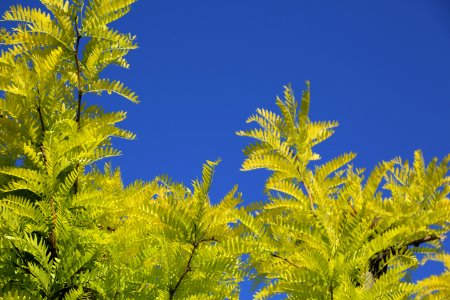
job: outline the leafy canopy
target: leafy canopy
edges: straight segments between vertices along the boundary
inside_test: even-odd
[[[258,248],[251,257],[251,264],[256,270],[256,277],[267,284],[255,294],[255,299],[265,299],[276,294],[285,294],[294,299],[408,299],[433,287],[431,279],[415,284],[407,280],[407,272],[419,266],[421,256],[443,251],[442,241],[449,229],[450,203],[448,198],[450,177],[448,175],[450,155],[439,162],[434,158],[427,166],[420,151],[414,152],[414,161],[412,165],[398,158],[380,164],[366,177],[364,170],[354,168],[351,163],[356,155],[352,153],[345,153],[325,163],[317,163],[321,156],[314,151],[315,146],[333,135],[337,122],[313,122],[309,120],[310,90],[307,82],[307,89],[303,92],[300,104],[296,101],[291,87],[285,87],[284,99],[277,98],[276,103],[282,115],[261,108],[248,119],[248,123],[256,123],[258,128],[238,132],[238,135],[252,138],[257,141],[243,150],[247,157],[242,166],[242,170],[266,169],[272,172],[265,185],[269,201],[264,203],[252,205],[247,209],[256,217],[242,223]],[[434,259],[445,257],[437,254]],[[449,294],[442,289],[445,297]]]
[[[134,103],[138,102],[138,96],[120,81],[103,77],[101,72],[111,65],[129,68],[126,55],[137,47],[134,36],[114,30],[112,23],[126,15],[137,0],[41,0],[41,7],[35,8],[13,5],[2,16],[13,29],[1,29],[0,89],[0,299],[239,299],[239,282],[249,277],[257,284],[254,299],[265,299],[281,293],[292,299],[445,299],[449,297],[448,256],[442,249],[442,241],[449,229],[449,156],[426,164],[420,151],[415,152],[412,165],[398,158],[380,164],[369,174],[352,166],[355,153],[346,153],[323,164],[313,147],[332,136],[338,122],[312,122],[309,117],[310,93],[309,82],[298,103],[290,86],[286,87],[283,98],[276,99],[281,115],[263,108],[247,120],[258,127],[237,133],[257,141],[244,149],[246,157],[242,170],[266,169],[272,171],[266,183],[267,201],[243,206],[236,186],[220,201],[211,201],[209,194],[214,171],[219,161],[207,161],[203,167],[201,179],[193,180],[191,189],[162,175],[149,182],[137,181],[127,186],[123,184],[120,171],[104,160],[122,154],[113,145],[113,138],[135,139],[134,134],[117,126],[127,117],[125,111],[104,112],[101,107],[89,103],[90,95],[117,94]],[[446,271],[418,282],[408,280],[409,272],[428,260],[445,262]]]
[[[126,54],[137,47],[134,36],[116,31],[109,24],[128,13],[134,1],[127,0],[105,1],[74,1],[42,0],[43,8],[31,8],[15,5],[3,14],[3,21],[15,22],[16,27],[2,35],[2,43],[6,46],[0,58],[0,89],[3,93],[0,102],[0,219],[0,298],[35,299],[77,299],[81,298],[126,299],[172,298],[177,299],[238,298],[238,283],[243,277],[240,256],[243,251],[229,224],[236,222],[235,206],[241,201],[234,188],[217,207],[210,204],[208,192],[215,163],[209,161],[204,167],[202,181],[195,181],[193,191],[162,178],[148,183],[137,181],[129,186],[123,186],[120,171],[107,163],[101,168],[99,161],[122,154],[112,146],[112,137],[134,139],[134,134],[116,126],[127,116],[124,111],[105,113],[100,107],[89,104],[87,94],[115,93],[133,102],[138,102],[135,94],[121,82],[101,77],[102,70],[111,65],[127,68]]]

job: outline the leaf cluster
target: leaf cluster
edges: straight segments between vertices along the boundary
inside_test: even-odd
[[[276,294],[287,294],[290,299],[408,299],[420,293],[425,283],[415,284],[406,280],[408,272],[418,266],[420,255],[428,255],[442,251],[442,241],[449,229],[450,202],[448,198],[449,190],[449,155],[440,162],[435,158],[427,166],[420,151],[415,151],[412,165],[398,158],[380,164],[366,177],[364,170],[355,169],[351,163],[356,155],[352,153],[345,153],[323,164],[315,163],[320,156],[314,152],[314,147],[332,135],[338,122],[312,122],[309,118],[310,91],[309,87],[303,92],[301,103],[297,104],[291,87],[285,87],[284,99],[277,98],[276,102],[282,115],[263,109],[258,109],[257,114],[249,118],[248,122],[257,124],[258,128],[238,132],[238,135],[252,138],[257,141],[244,150],[247,157],[242,166],[243,170],[265,169],[272,172],[265,185],[269,201],[247,208],[256,217],[242,224],[256,240],[259,249],[251,258],[251,264],[256,270],[256,277],[267,284],[255,294],[255,299],[265,299]]]
[[[135,135],[117,125],[126,118],[126,112],[104,112],[101,107],[90,105],[86,95],[117,94],[134,103],[138,102],[137,95],[120,81],[102,77],[102,71],[110,65],[129,68],[125,55],[137,47],[134,36],[115,30],[111,24],[127,14],[136,0],[40,0],[42,6],[36,9],[13,4],[3,15],[3,20],[14,24],[12,30],[1,30],[0,90],[0,299],[239,299],[239,282],[250,277],[259,286],[254,295],[254,299],[266,299],[277,294],[287,295],[288,299],[445,299],[449,297],[448,255],[443,252],[442,242],[449,229],[450,212],[448,171],[450,156],[426,164],[421,152],[416,150],[412,164],[399,158],[380,164],[369,174],[352,166],[355,153],[345,153],[323,164],[314,147],[333,135],[337,122],[312,122],[309,118],[310,94],[309,82],[298,103],[291,87],[286,87],[283,98],[276,99],[280,114],[262,108],[247,120],[257,128],[238,132],[239,136],[251,137],[255,142],[244,149],[243,171],[265,169],[271,172],[265,184],[268,200],[244,207],[236,186],[219,201],[211,201],[209,194],[217,161],[207,161],[203,166],[201,178],[193,181],[191,187],[173,182],[165,175],[148,182],[136,181],[128,186],[123,184],[120,171],[104,160],[122,154],[113,145],[113,138],[135,139]],[[427,260],[437,260],[446,263],[446,272],[417,282],[408,281],[409,272]]]

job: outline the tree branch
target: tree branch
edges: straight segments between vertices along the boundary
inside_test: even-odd
[[[45,130],[46,130],[44,122],[42,113],[40,103],[39,103],[37,107],[37,111],[38,113],[41,126],[42,132],[42,136],[44,136]]]
[[[192,271],[191,267],[191,263],[195,254],[196,251],[199,245],[204,242],[208,242],[213,241],[218,242],[213,236],[212,238],[204,239],[199,240],[201,241],[196,242],[192,245],[193,249],[190,256],[187,264],[182,274],[179,279],[174,288],[170,289],[169,292],[170,296],[169,299],[173,299],[174,296],[178,288],[182,282],[183,280],[190,271]]]
[[[412,246],[417,247],[424,243],[440,239],[443,237],[435,235],[431,235],[414,241],[409,243],[408,246]]]
[[[278,255],[272,252],[273,253],[270,253],[271,256],[282,260],[283,261],[296,268],[301,269],[302,269],[301,267],[285,258]]]
[[[81,37],[82,37],[79,31],[78,26],[77,16],[76,15],[74,25],[76,37],[76,41],[75,45],[74,54],[75,61],[77,72],[77,109],[76,116],[75,120],[77,124],[79,131],[81,128],[81,109],[83,92],[81,84],[81,68],[79,58],[79,49]],[[74,194],[77,194],[78,192],[79,181],[78,176],[76,180],[74,183]],[[79,165],[75,166],[78,170],[79,166]]]
[[[53,198],[50,198],[50,203],[52,214],[52,226],[49,239],[50,239],[51,246],[50,251],[52,259],[57,257],[57,241],[56,230],[57,218],[55,206],[55,202]]]
[[[78,125],[78,129],[80,129],[81,113],[81,108],[83,92],[81,84],[81,69],[79,57],[79,48],[81,37],[82,37],[79,31],[77,21],[77,17],[75,17],[74,28],[75,28],[76,38],[74,53],[75,62],[77,71],[77,104],[76,121]]]
[[[57,256],[57,241],[56,230],[57,218],[55,206],[55,202],[53,198],[50,198],[50,204],[52,216],[52,227],[49,236],[50,244],[50,248],[51,258],[56,258]],[[43,146],[43,140],[45,136],[46,127],[45,127],[41,106],[41,101],[39,95],[39,90],[37,90],[38,96],[37,95],[38,103],[37,110],[42,130],[42,140],[39,147],[42,153],[43,158],[45,164],[47,160]]]
[[[294,164],[299,175],[304,187],[306,191],[306,194],[309,200],[310,204],[311,211],[315,212],[314,201],[314,200],[310,191],[304,179],[301,179],[303,177],[302,174],[302,173],[297,165],[296,165],[299,160],[297,156],[298,155],[295,155],[294,160]]]
[[[169,299],[173,299],[174,296],[179,286],[187,274],[187,273],[191,271],[191,263],[194,256],[197,248],[199,244],[197,243],[193,245],[193,249],[190,256],[187,264],[182,274],[179,279],[174,288],[170,289],[169,294],[170,292],[170,296]]]
[[[380,270],[380,263],[386,260],[390,257],[392,253],[396,252],[397,253],[407,250],[409,246],[419,247],[421,244],[432,241],[437,240],[442,238],[436,235],[430,235],[410,242],[404,246],[399,248],[398,246],[392,246],[375,254],[369,261],[369,269],[370,271],[376,279],[380,278],[382,275],[386,273],[388,269],[387,266],[383,266]]]

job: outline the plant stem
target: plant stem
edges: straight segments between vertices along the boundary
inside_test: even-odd
[[[57,244],[56,227],[57,219],[54,200],[53,198],[50,198],[50,202],[52,214],[52,228],[50,234],[50,239],[51,247],[50,251],[52,259],[57,257]]]
[[[50,198],[50,203],[52,218],[52,227],[49,235],[50,245],[50,251],[52,259],[57,257],[57,243],[56,228],[57,218],[54,200],[53,198]],[[45,136],[46,127],[45,126],[42,112],[39,94],[39,89],[38,92],[38,97],[37,95],[38,103],[37,110],[41,126],[42,132],[42,140],[39,147],[42,153],[43,159],[45,164],[47,160],[44,149],[43,144],[43,140]]]
[[[283,261],[296,268],[301,269],[301,267],[285,258],[274,253],[270,253],[271,256],[279,259]]]
[[[83,91],[81,85],[81,69],[79,57],[79,48],[81,37],[80,33],[78,29],[77,18],[75,18],[75,24],[74,24],[76,36],[76,41],[75,45],[74,54],[75,61],[77,72],[77,104],[76,121],[78,125],[78,129],[82,128],[81,127],[80,125],[81,117],[81,110]]]
[[[187,264],[182,274],[179,279],[174,288],[170,289],[169,294],[170,292],[170,296],[169,299],[172,300],[178,288],[183,280],[190,271],[192,271],[191,266],[192,261],[196,251],[199,245],[204,242],[219,242],[213,237],[211,238],[205,239],[201,238],[200,241],[192,243],[193,248]],[[203,235],[203,237],[206,233],[206,231]]]
[[[190,256],[187,264],[182,274],[179,279],[174,288],[169,291],[170,295],[169,299],[172,300],[179,286],[184,278],[187,274],[187,273],[191,271],[191,263],[194,256],[199,243],[195,243],[193,246],[193,249]]]
[[[45,126],[42,113],[40,103],[37,107],[37,111],[39,116],[40,121],[42,130],[42,137],[44,137],[45,129],[46,131]]]
[[[398,247],[392,246],[375,254],[370,260],[369,265],[369,269],[373,276],[373,277],[377,279],[387,272],[388,269],[386,265],[380,268],[380,263],[384,261],[390,257],[393,252],[397,252],[404,251],[410,246],[417,247],[424,243],[436,240],[441,239],[441,237],[436,235],[430,235],[410,242],[402,247]]]
[[[81,109],[83,93],[81,79],[81,68],[79,58],[79,49],[81,37],[82,37],[79,31],[77,17],[75,17],[74,28],[75,28],[76,40],[74,52],[74,55],[77,72],[77,109],[76,116],[75,120],[77,124],[79,131],[81,128]],[[78,192],[79,181],[78,176],[76,180],[74,183],[74,194],[76,195]],[[76,168],[78,169],[79,165],[77,164]]]

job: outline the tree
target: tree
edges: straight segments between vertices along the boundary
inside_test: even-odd
[[[112,299],[147,298],[175,299],[219,297],[236,298],[241,271],[238,244],[229,224],[236,220],[234,206],[240,202],[235,189],[216,207],[209,203],[208,192],[215,163],[209,162],[204,166],[203,181],[195,181],[193,191],[162,178],[150,183],[137,182],[127,187],[123,186],[119,170],[113,170],[108,162],[101,172],[97,162],[121,154],[112,145],[112,137],[134,139],[134,134],[115,126],[127,116],[123,111],[107,113],[86,101],[86,94],[116,93],[133,102],[137,102],[137,96],[120,82],[101,77],[101,71],[111,65],[129,68],[124,56],[136,47],[133,35],[118,33],[109,24],[127,14],[135,0],[99,1],[75,1],[41,0],[46,9],[13,6],[2,16],[5,21],[19,22],[12,32],[3,31],[2,43],[9,46],[0,58],[1,73],[0,88],[4,94],[0,102],[1,169],[0,208],[0,248],[0,295],[7,298],[58,299],[99,298]]]
[[[137,100],[136,96],[120,83],[99,78],[99,74],[107,65],[116,64],[127,67],[124,57],[128,51],[136,47],[131,36],[118,33],[108,28],[108,24],[128,11],[132,1],[108,6],[93,1],[83,12],[83,2],[42,1],[46,10],[13,6],[3,16],[3,20],[19,22],[14,31],[3,36],[3,43],[10,46],[1,56],[2,76],[0,85],[5,94],[1,102],[2,163],[1,214],[2,277],[1,284],[4,293],[26,297],[59,298],[75,299],[84,295],[99,295],[103,293],[95,283],[106,270],[101,266],[107,262],[108,250],[104,242],[108,234],[106,228],[114,227],[114,215],[118,202],[122,200],[118,186],[105,183],[113,175],[106,172],[102,175],[96,170],[84,172],[97,161],[121,153],[110,145],[112,136],[133,139],[134,134],[118,128],[116,124],[125,118],[125,112],[105,113],[100,108],[83,104],[83,96],[88,93],[116,92],[133,101]],[[80,40],[89,39],[81,57]]]
[[[284,100],[278,98],[276,102],[282,115],[261,108],[247,121],[257,123],[260,128],[237,132],[241,136],[250,137],[258,140],[244,150],[247,157],[242,166],[244,171],[263,168],[273,172],[265,184],[269,199],[267,203],[252,206],[248,209],[256,214],[256,218],[243,224],[260,249],[251,258],[257,274],[268,284],[255,294],[257,299],[264,299],[274,294],[283,293],[294,299],[407,299],[421,292],[422,287],[439,281],[434,278],[415,284],[406,280],[406,272],[419,265],[419,254],[427,254],[442,251],[442,242],[450,224],[449,179],[448,175],[450,155],[446,157],[439,163],[435,157],[427,166],[420,151],[415,152],[412,166],[398,158],[388,162],[383,162],[365,179],[364,170],[354,168],[351,163],[356,154],[346,153],[328,162],[311,166],[321,156],[313,151],[313,147],[331,137],[338,122],[313,122],[309,120],[310,89],[306,89],[299,106],[290,87],[285,87]],[[442,290],[447,298],[448,291]],[[435,259],[446,257],[437,255]]]
[[[120,171],[104,160],[121,154],[113,145],[113,138],[134,139],[134,134],[117,126],[126,118],[126,112],[104,112],[101,107],[89,104],[89,94],[115,93],[133,102],[138,102],[137,96],[120,81],[102,78],[102,70],[111,65],[129,68],[125,56],[136,47],[135,36],[115,31],[110,24],[127,14],[136,0],[41,0],[42,8],[12,6],[3,16],[4,21],[17,22],[12,30],[2,29],[1,42],[4,46],[0,61],[0,299],[238,299],[240,282],[248,275],[265,284],[255,295],[258,300],[281,292],[298,299],[403,299],[414,297],[444,298],[448,296],[447,272],[438,277],[431,277],[416,284],[406,280],[406,272],[419,264],[419,254],[425,254],[425,259],[449,260],[442,252],[441,242],[449,228],[450,217],[448,164],[450,155],[439,162],[436,158],[426,166],[420,151],[416,151],[412,166],[398,158],[390,162],[383,162],[365,179],[363,170],[353,168],[351,161],[355,155],[350,153],[311,168],[311,162],[320,159],[312,148],[332,135],[336,122],[310,122],[308,113],[310,98],[309,83],[299,106],[290,87],[286,88],[284,100],[276,99],[282,115],[261,108],[248,120],[262,127],[238,133],[258,140],[245,149],[244,170],[263,168],[273,171],[266,184],[269,201],[240,208],[241,196],[235,187],[216,205],[211,204],[209,191],[217,161],[206,161],[200,179],[194,180],[191,189],[162,175],[150,182],[137,181],[127,186],[123,184]]]

